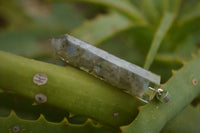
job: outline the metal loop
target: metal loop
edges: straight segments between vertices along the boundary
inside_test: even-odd
[[[148,87],[149,89],[155,92],[156,92],[156,98],[162,102],[165,103],[167,103],[170,99],[168,91],[166,90],[160,89],[162,88],[155,89],[151,87]]]

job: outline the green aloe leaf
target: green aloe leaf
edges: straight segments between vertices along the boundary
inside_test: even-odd
[[[183,68],[180,70],[176,72],[174,72],[174,74],[170,80],[162,86],[162,88],[168,90],[170,97],[170,101],[167,103],[162,103],[157,100],[156,99],[151,102],[148,104],[140,108],[140,112],[138,116],[133,122],[133,123],[128,126],[122,128],[123,132],[126,133],[136,132],[145,133],[147,132],[152,133],[158,133],[164,127],[166,123],[172,119],[179,113],[188,105],[192,102],[192,100],[200,94],[200,89],[198,83],[199,80],[200,82],[200,76],[198,72],[200,71],[200,56],[197,56],[196,58],[185,64]]]
[[[5,93],[0,93],[0,117],[7,117],[11,110],[15,110],[15,112],[19,118],[30,120],[35,120],[40,116],[38,115],[43,114],[48,121],[57,122],[61,121],[64,117],[68,117],[69,113],[64,110],[51,106],[50,106],[46,104],[34,106],[32,105],[34,101],[31,99],[26,98],[21,96],[10,93],[9,93],[3,92]]]
[[[179,57],[182,60],[186,60],[191,59],[192,52],[193,54],[197,54],[198,52],[198,45],[197,45],[200,40],[199,36],[200,34],[200,33],[198,34],[188,35],[188,37],[184,39],[183,40],[174,51],[172,55],[175,57]]]
[[[70,112],[77,115],[81,115],[92,118],[101,122],[109,125],[116,126],[125,125],[131,122],[138,112],[137,107],[142,104],[137,99],[106,83],[82,71],[76,69],[69,66],[65,67],[62,67],[42,62],[29,59],[14,55],[4,52],[0,52],[0,59],[2,63],[0,65],[0,74],[3,78],[0,82],[0,88],[7,90],[8,88],[12,88],[12,92],[35,101],[40,102],[37,98],[37,96],[41,97],[45,99],[46,104],[51,105]],[[33,81],[34,74],[42,73],[46,74],[48,78],[48,82],[44,85],[38,86]]]
[[[170,31],[166,38],[167,41],[161,46],[163,46],[161,49],[166,52],[170,51],[173,52],[179,47],[182,47],[178,45],[184,44],[183,40],[187,41],[187,38],[191,38],[191,36],[196,36],[200,30],[200,20],[198,16],[199,12],[199,2],[197,1],[192,2],[188,1],[183,1],[183,3],[179,12],[180,15],[178,17],[176,23]]]
[[[134,26],[128,19],[119,14],[115,13],[110,13],[110,14],[98,16],[98,17],[92,20],[87,21],[81,26],[73,30],[71,34],[77,37],[82,40],[86,41],[94,45],[97,45],[103,41],[111,37],[116,35],[118,33],[128,29]]]
[[[144,66],[145,69],[149,69],[156,55],[160,45],[167,32],[172,24],[174,19],[174,14],[169,12],[165,14],[161,22],[161,23],[158,28],[155,34],[154,38],[152,42],[151,47],[147,55]]]
[[[49,122],[45,119],[43,115],[39,115],[41,116],[36,120],[25,120],[18,118],[16,114],[15,114],[13,110],[8,117],[0,117],[0,126],[1,132],[8,133],[15,133],[19,132],[28,133],[32,132],[33,133],[42,132],[55,133],[61,133],[65,132],[72,133],[81,133],[79,132],[86,133],[94,132],[96,133],[109,132],[113,132],[117,133],[120,132],[119,129],[115,128],[116,129],[112,128],[106,126],[94,125],[91,120],[89,120],[83,124],[81,125],[70,124],[65,117],[61,122],[57,123]]]
[[[180,25],[184,25],[192,21],[195,21],[196,19],[200,19],[200,2],[196,3],[194,3],[196,4],[190,7],[190,8],[185,11],[183,11],[183,14],[182,12],[179,18],[178,23]]]
[[[195,133],[199,133],[200,131],[200,125],[199,127],[200,121],[200,111],[199,109],[194,107],[190,105],[187,107],[179,114],[172,120],[168,122],[164,128],[162,129],[161,133],[188,133],[190,132]]]
[[[181,60],[181,59],[176,56],[174,56],[171,54],[157,54],[155,58],[155,62],[153,63],[151,69],[149,69],[162,77],[161,79],[161,83],[164,83],[169,80],[172,75],[172,70],[176,70],[180,69],[183,65],[182,61]]]
[[[113,8],[114,9],[115,9],[122,13],[131,19],[135,21],[136,20],[137,20],[144,24],[147,23],[144,17],[137,8],[138,7],[135,7],[132,3],[127,0],[122,0],[124,1],[120,0],[68,0],[66,1],[75,2],[82,2],[87,3],[98,4]],[[55,1],[53,0],[47,0],[50,1]]]
[[[157,24],[158,19],[159,21],[160,15],[156,7],[155,0],[141,0],[141,7],[144,11],[146,13],[144,13],[148,19],[149,19],[152,24],[155,23]]]

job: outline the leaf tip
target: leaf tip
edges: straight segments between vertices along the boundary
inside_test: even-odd
[[[191,53],[191,55],[192,59],[196,58],[196,55],[193,53]]]
[[[15,110],[11,110],[9,117],[16,117],[17,119],[16,113],[13,111]]]
[[[198,80],[195,78],[194,79],[193,77],[192,82],[195,87],[198,83]]]
[[[177,71],[173,69],[171,71],[173,76],[174,75],[175,75]]]
[[[198,51],[198,54],[200,54],[200,48],[196,51]]]

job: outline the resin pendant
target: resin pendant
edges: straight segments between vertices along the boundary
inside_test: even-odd
[[[93,46],[74,37],[67,34],[54,38],[51,39],[51,43],[55,50],[57,56],[59,56],[62,60],[87,72],[93,75],[98,78],[103,80],[124,91],[139,98],[140,99],[145,102],[149,102],[156,94],[158,92],[151,89],[149,89],[149,86],[154,86],[155,89],[157,89],[160,83],[160,76],[159,76],[148,71],[136,65],[130,63],[124,60],[112,55],[107,52]]]

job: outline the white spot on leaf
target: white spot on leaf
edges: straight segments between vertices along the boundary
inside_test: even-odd
[[[34,83],[39,86],[44,85],[47,83],[48,79],[47,75],[43,73],[38,73],[34,75],[33,78],[33,83]]]
[[[119,114],[120,113],[116,112],[112,114],[114,115],[113,116],[114,118],[118,116]]]
[[[44,103],[47,102],[47,96],[42,93],[39,93],[35,95],[35,98],[36,102],[40,103]]]
[[[195,85],[195,87],[198,83],[198,80],[194,78],[192,81],[193,85]]]
[[[13,133],[16,133],[20,131],[20,127],[16,125],[15,127],[14,125],[12,129]]]

